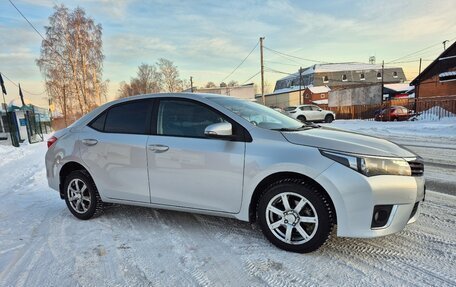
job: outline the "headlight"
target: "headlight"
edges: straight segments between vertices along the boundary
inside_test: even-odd
[[[331,159],[350,168],[363,174],[367,176],[386,175],[394,175],[411,176],[411,169],[409,163],[405,160],[401,158],[392,158],[382,157],[366,156],[345,154],[341,153],[337,153],[330,151],[319,150],[322,155]]]

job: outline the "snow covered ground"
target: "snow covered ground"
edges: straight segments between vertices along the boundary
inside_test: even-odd
[[[0,286],[252,286],[396,286],[400,285],[421,286],[456,286],[456,273],[454,267],[456,260],[456,197],[430,191],[422,207],[422,214],[417,223],[407,226],[405,230],[395,235],[370,240],[362,239],[333,238],[319,251],[306,255],[289,253],[276,248],[267,241],[256,226],[230,219],[161,210],[124,206],[109,208],[101,217],[87,221],[80,221],[72,216],[56,192],[47,187],[44,164],[45,143],[39,143],[15,149],[0,146],[0,246]],[[334,126],[349,126],[351,123],[335,122]]]

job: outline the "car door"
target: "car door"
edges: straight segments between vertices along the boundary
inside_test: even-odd
[[[149,203],[150,199],[148,178],[146,146],[148,138],[152,108],[152,100],[135,100],[115,105],[104,112],[83,129],[79,137],[80,143],[80,151],[82,159],[88,167],[100,193],[105,197],[113,199]]]
[[[319,121],[320,121],[324,120],[325,114],[325,113],[322,109],[317,106],[312,105],[311,107],[312,113],[311,111],[312,116],[312,120]]]
[[[311,107],[306,105],[307,106],[302,106],[299,108],[302,112],[301,113],[305,116],[307,121],[311,121],[313,120],[313,116],[311,112]]]
[[[164,98],[159,100],[159,103],[154,113],[155,118],[152,128],[154,135],[149,136],[147,143],[148,162],[151,197],[151,203],[172,206],[236,213],[240,211],[243,184],[245,141],[207,138],[204,134],[204,130],[208,125],[229,120],[223,115],[201,103],[193,100]]]

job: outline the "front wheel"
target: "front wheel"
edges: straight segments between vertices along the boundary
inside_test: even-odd
[[[64,187],[64,198],[68,208],[73,215],[79,219],[86,220],[98,215],[102,213],[103,209],[103,203],[99,195],[94,182],[90,175],[84,171],[73,171],[65,178]]]
[[[311,184],[299,180],[287,179],[275,183],[268,187],[258,203],[257,212],[257,216],[259,224],[264,234],[271,243],[284,250],[301,253],[308,253],[316,250],[328,240],[333,224],[333,213],[326,197],[316,188]]]

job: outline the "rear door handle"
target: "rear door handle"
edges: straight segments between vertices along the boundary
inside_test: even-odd
[[[157,144],[153,144],[148,146],[149,150],[153,151],[151,152],[160,153],[165,152],[170,149],[169,148],[169,147],[165,145]]]
[[[84,139],[83,138],[82,143],[88,146],[93,146],[97,144],[99,142],[95,139]]]

